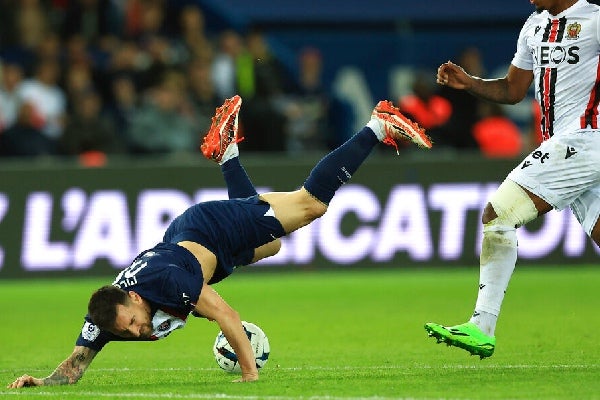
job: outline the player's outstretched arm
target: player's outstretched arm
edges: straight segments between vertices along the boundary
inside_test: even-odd
[[[97,351],[91,349],[83,346],[75,346],[71,355],[60,364],[57,367],[52,374],[45,378],[36,378],[29,375],[23,375],[7,386],[7,388],[18,388],[36,386],[44,386],[70,384],[76,383],[81,377],[96,355]]]
[[[212,287],[204,284],[194,311],[211,320],[216,321],[236,354],[242,371],[242,377],[234,382],[248,382],[258,380],[258,370],[250,342],[245,333],[239,314],[226,303]]]
[[[461,67],[449,61],[438,67],[436,80],[438,84],[461,90],[466,90],[475,96],[490,101],[503,104],[515,104],[519,102],[526,96],[533,79],[533,72],[529,70],[523,70],[510,64],[506,77],[495,79],[484,79],[470,75]]]

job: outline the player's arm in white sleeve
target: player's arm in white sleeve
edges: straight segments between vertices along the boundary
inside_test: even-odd
[[[198,301],[195,307],[196,312],[210,320],[216,321],[219,325],[221,330],[229,342],[238,358],[239,363],[242,371],[242,377],[233,382],[246,382],[258,380],[258,370],[256,366],[256,362],[250,342],[244,330],[239,314],[225,302],[213,288],[205,283],[202,288]]]
[[[46,386],[55,385],[74,384],[81,378],[98,352],[87,347],[76,345],[71,355],[61,363],[57,367],[47,378],[36,378],[29,375],[23,375],[7,386],[7,388],[18,388],[34,386]]]

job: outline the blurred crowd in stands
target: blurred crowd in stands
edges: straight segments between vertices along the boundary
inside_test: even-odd
[[[108,154],[175,154],[197,151],[202,135],[208,129],[215,108],[226,98],[238,92],[244,99],[240,120],[241,129],[248,139],[243,145],[247,151],[297,153],[336,148],[348,135],[352,111],[346,102],[332,94],[321,79],[323,56],[316,48],[307,47],[298,53],[296,74],[285,67],[272,51],[264,33],[254,28],[244,32],[227,29],[217,32],[207,32],[204,12],[196,2],[180,0],[0,0],[0,155],[9,157],[56,156],[79,156],[89,165],[103,163]],[[438,90],[434,83],[435,71],[415,74],[411,92],[396,100],[403,111],[426,128],[440,146],[461,149],[477,149],[492,157],[512,157],[529,149],[522,131],[495,105],[482,103],[463,92]],[[458,62],[473,73],[483,75],[475,49]]]

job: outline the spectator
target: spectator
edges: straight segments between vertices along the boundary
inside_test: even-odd
[[[65,64],[70,65],[82,65],[91,68],[95,67],[94,62],[91,56],[89,43],[83,35],[74,34],[65,41],[64,40],[66,57]]]
[[[19,108],[21,104],[21,100],[17,90],[23,78],[23,73],[22,69],[18,64],[10,62],[5,62],[0,70],[0,74],[2,78],[2,84],[0,87],[0,132],[1,132],[11,127],[17,120]]]
[[[104,37],[112,35],[110,18],[115,16],[114,2],[110,0],[78,0],[67,2],[64,19],[62,26],[63,38],[68,39],[74,36],[79,36],[86,42],[94,45],[98,45]]]
[[[197,59],[190,62],[188,66],[189,94],[190,101],[193,108],[193,113],[195,124],[194,130],[200,134],[206,132],[211,125],[211,121],[215,108],[219,106],[221,102],[216,93],[210,75],[210,65],[202,59]]]
[[[164,1],[160,0],[132,0],[127,3],[125,14],[125,34],[127,38],[133,39],[140,43],[144,41],[146,37],[162,36],[166,36],[165,28],[164,24],[165,20],[165,9]]]
[[[238,58],[244,50],[244,46],[241,36],[236,32],[232,30],[225,30],[219,36],[217,52],[213,60],[211,70],[211,74],[217,95],[221,101],[236,94],[237,90],[237,72],[236,63]]]
[[[435,74],[425,70],[416,72],[411,87],[412,92],[401,97],[399,101],[399,108],[402,113],[425,128],[436,144],[447,142],[447,138],[440,136],[445,134],[444,129],[440,130],[449,120],[453,111],[450,101],[436,93],[435,84]]]
[[[238,92],[245,98],[245,105],[240,114],[240,119],[248,134],[253,136],[244,147],[248,150],[267,152],[282,152],[286,150],[285,126],[286,118],[279,103],[285,95],[289,95],[292,88],[292,80],[282,64],[273,54],[267,41],[261,31],[253,30],[248,33],[246,40],[247,52],[240,55],[236,60]]]
[[[24,0],[22,1],[11,1],[4,4],[0,10],[2,17],[2,25],[1,32],[6,35],[1,40],[8,45],[8,49],[2,49],[14,60],[22,66],[26,74],[30,74],[35,67],[37,57],[37,53],[41,43],[54,35],[51,29],[47,16],[49,11],[44,8],[41,1],[37,0]]]
[[[63,85],[65,89],[65,93],[67,97],[67,105],[69,113],[74,111],[80,96],[82,93],[95,90],[95,87],[92,76],[92,71],[89,65],[81,63],[70,64],[66,74]]]
[[[174,56],[173,51],[167,38],[158,35],[146,37],[141,49],[147,57],[147,65],[138,74],[140,77],[140,89],[143,90],[157,85],[167,71],[176,65],[176,59]]]
[[[287,102],[281,102],[284,107],[283,111],[287,119],[286,123],[287,151],[291,153],[297,153],[305,151],[326,150],[329,142],[333,141],[329,116],[329,110],[332,99],[323,86],[321,81],[322,57],[319,51],[313,48],[306,48],[301,51],[299,57],[299,74],[297,87],[289,97],[291,101]]]
[[[473,135],[477,142],[481,151],[486,157],[495,158],[507,158],[519,156],[523,149],[523,141],[520,130],[516,124],[505,115],[500,104],[480,100],[478,109],[481,119],[473,125]]]
[[[83,155],[91,153],[99,153],[108,154],[121,152],[124,146],[120,143],[113,127],[109,120],[101,115],[102,104],[100,96],[91,89],[78,92],[74,102],[75,106],[74,111],[66,126],[60,141],[60,153],[67,155]]]
[[[138,97],[134,82],[129,74],[124,73],[115,76],[110,83],[111,93],[111,101],[107,108],[113,124],[118,135],[122,141],[126,141],[126,136],[132,119],[136,113],[138,106]]]
[[[264,98],[272,98],[279,95],[289,93],[293,86],[293,80],[284,66],[276,56],[274,55],[266,38],[262,32],[258,30],[251,30],[246,37],[247,54],[252,62],[244,67],[251,69],[253,73],[245,73],[238,68],[238,90],[242,96],[250,97],[254,96]],[[253,82],[245,82],[246,78]]]
[[[64,91],[58,86],[59,72],[59,65],[57,61],[53,59],[41,59],[37,65],[34,78],[24,80],[19,89],[19,94],[24,102],[32,105],[33,118],[38,128],[51,140],[57,141],[62,134],[64,123],[66,108],[66,97]]]
[[[159,0],[151,0],[131,2],[139,5],[131,7],[127,20],[133,25],[129,26],[129,37],[136,44],[138,51],[136,62],[137,76],[137,87],[142,90],[157,86],[165,73],[177,64],[177,54],[170,42],[167,30],[166,17],[167,11],[166,2]]]
[[[436,149],[445,146],[460,150],[469,150],[478,149],[478,145],[472,134],[473,126],[479,119],[478,112],[478,100],[466,91],[454,90],[447,87],[443,86],[439,93],[439,95],[448,100],[452,107],[452,113],[446,124],[444,124],[433,138],[436,142]],[[484,77],[485,75],[480,53],[477,48],[467,48],[460,53],[457,63],[463,66],[466,72],[472,75]]]
[[[38,61],[41,60],[53,59],[61,63],[63,55],[63,47],[64,43],[61,41],[59,36],[56,33],[48,31],[44,36],[37,45],[35,49],[35,58],[36,62],[33,64],[34,68],[26,72],[30,73],[33,72]]]
[[[203,12],[197,5],[187,5],[182,8],[179,17],[180,32],[177,36],[179,39],[174,47],[178,63],[188,63],[195,59],[200,58],[208,60],[212,57],[212,46],[205,33],[205,21]]]
[[[150,89],[148,99],[133,115],[128,132],[128,136],[131,151],[136,154],[153,154],[187,152],[195,150],[199,139],[194,129],[191,112],[184,97],[185,89],[185,79],[180,72],[168,71],[159,85]]]
[[[34,51],[43,40],[50,30],[50,26],[46,17],[47,9],[46,11],[39,0],[26,0],[19,2],[15,5],[18,9],[16,17],[16,29],[18,33],[17,37],[20,47]]]
[[[56,141],[52,140],[39,129],[38,119],[34,107],[29,103],[23,103],[19,109],[16,122],[8,129],[0,134],[0,155],[7,157],[34,157],[48,155],[55,155],[57,150]]]
[[[15,7],[15,3],[14,0],[0,0],[0,48],[5,49],[10,48],[12,49],[19,41],[16,25],[17,16],[19,11],[19,7]]]
[[[449,101],[435,92],[435,74],[428,71],[418,71],[415,75],[411,88],[412,92],[402,97],[399,102],[399,107],[403,114],[407,116],[424,128],[431,134],[431,130],[445,124],[449,119],[452,112],[452,106]]]
[[[113,76],[121,74],[127,74],[133,79],[136,86],[140,84],[140,80],[138,77],[140,71],[147,67],[149,63],[148,57],[144,53],[133,41],[123,41],[111,51],[110,58],[108,63],[107,74]]]

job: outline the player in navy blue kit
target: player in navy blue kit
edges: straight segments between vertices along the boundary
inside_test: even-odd
[[[279,238],[304,226],[323,215],[336,190],[349,179],[379,142],[396,147],[397,141],[407,140],[425,148],[431,148],[431,142],[422,129],[405,117],[387,100],[378,103],[367,126],[341,146],[323,158],[315,167],[300,189],[290,192],[274,192],[258,195],[239,160],[238,113],[243,99],[234,96],[217,109],[211,127],[201,147],[204,156],[220,164],[229,192],[229,200],[205,202],[192,206],[170,224],[161,243],[137,256],[129,267],[120,272],[112,284],[102,287],[92,294],[88,306],[88,314],[73,353],[46,379],[23,375],[10,384],[9,388],[28,386],[71,384],[79,380],[96,355],[108,342],[116,340],[157,340],[184,326],[189,313],[216,321],[237,355],[242,371],[241,382],[258,380],[258,372],[249,340],[244,332],[239,314],[226,303],[211,286],[231,274],[235,266],[250,264],[277,253],[280,247]]]

